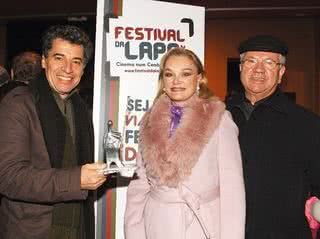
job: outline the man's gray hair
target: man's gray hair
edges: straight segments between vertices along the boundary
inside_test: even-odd
[[[282,63],[280,64],[285,65],[286,63],[286,57],[281,54],[279,54],[279,63]],[[240,62],[242,62],[245,56],[246,52],[245,53],[241,53],[240,56]]]

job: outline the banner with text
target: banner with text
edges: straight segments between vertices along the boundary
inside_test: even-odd
[[[102,58],[103,68],[97,67],[95,74],[107,79],[95,78],[94,107],[93,117],[103,121],[99,123],[96,119],[95,124],[104,124],[94,128],[101,132],[95,135],[100,148],[106,120],[111,118],[115,121],[114,125],[123,136],[122,158],[126,164],[134,164],[136,158],[139,133],[139,124],[143,115],[151,106],[157,90],[160,58],[172,47],[185,47],[195,52],[202,61],[204,57],[204,32],[205,10],[201,7],[148,0],[135,0],[109,1],[108,6],[104,5],[102,10],[105,14],[100,14],[101,19],[99,19],[99,6],[103,5],[98,0],[97,27],[97,35],[101,38],[105,45],[97,49],[98,40],[96,38],[96,54],[100,55],[95,64]],[[98,223],[113,225],[115,227],[101,234],[103,238],[124,238],[123,231],[123,218],[126,200],[126,183],[118,177],[115,187],[116,199],[112,207],[114,218],[108,218],[114,222],[107,222],[102,218],[98,219]],[[99,35],[99,21],[104,21],[101,27],[105,35]],[[112,8],[112,14],[106,14],[107,7]],[[108,210],[108,206],[98,205],[98,210],[102,208]],[[96,154],[100,155],[103,150],[97,147]],[[102,80],[111,82],[103,84],[96,82]],[[108,237],[109,231],[114,235]],[[102,104],[101,100],[108,100]],[[101,69],[105,74],[100,74]],[[101,109],[101,105],[106,106]]]

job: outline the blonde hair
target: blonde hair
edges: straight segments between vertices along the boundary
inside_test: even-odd
[[[180,47],[176,47],[178,48],[173,48],[168,51],[162,58],[160,62],[160,69],[158,85],[158,92],[157,92],[155,100],[157,100],[164,92],[164,86],[163,77],[165,65],[168,59],[172,56],[185,56],[187,57],[193,62],[197,69],[197,73],[201,75],[201,79],[199,83],[199,90],[198,95],[200,98],[207,99],[213,97],[213,93],[211,91],[208,87],[208,81],[205,74],[204,68],[200,60],[195,53],[190,50]]]

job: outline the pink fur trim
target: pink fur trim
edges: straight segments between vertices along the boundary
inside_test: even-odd
[[[168,139],[170,119],[170,100],[166,95],[162,95],[154,104],[150,110],[144,115],[140,130],[140,141],[139,145],[141,154],[145,164],[146,170],[148,176],[155,179],[161,185],[166,185],[170,187],[176,187],[178,183],[186,179],[191,173],[192,169],[198,160],[204,147],[209,141],[218,125],[225,107],[223,103],[216,98],[208,100],[202,99],[194,95],[188,105],[183,108],[183,114],[181,122],[172,137]]]

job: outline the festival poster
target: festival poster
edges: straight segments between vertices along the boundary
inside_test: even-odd
[[[112,119],[117,130],[122,133],[123,139],[122,157],[125,164],[135,164],[139,131],[139,124],[143,115],[152,105],[157,89],[160,58],[172,47],[185,47],[195,52],[202,61],[204,57],[204,29],[205,11],[203,7],[147,0],[98,1],[97,21],[96,57],[95,62],[94,107],[93,114],[96,134],[95,143],[99,142],[96,148],[96,162],[103,158],[102,140],[107,120]],[[124,238],[123,231],[123,218],[126,200],[126,187],[129,181],[117,176],[117,181],[113,187],[109,188],[105,196],[101,198],[97,206],[97,226],[98,230],[97,238],[115,238],[120,239]]]

